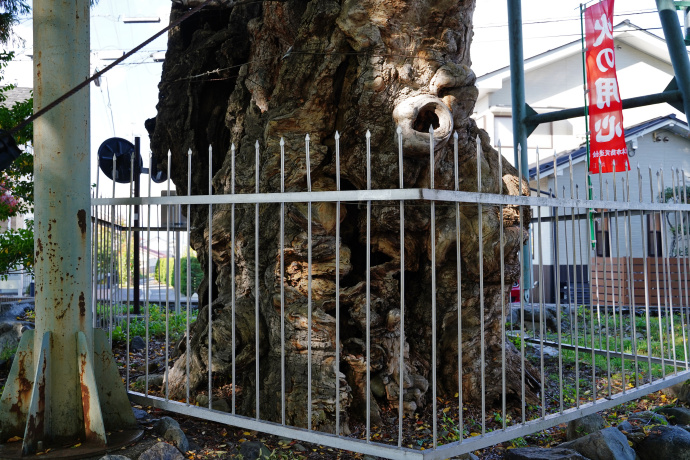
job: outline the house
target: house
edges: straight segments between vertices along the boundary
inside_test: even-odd
[[[525,93],[527,104],[538,113],[543,113],[584,106],[585,102],[583,78],[582,45],[580,39],[525,60]],[[663,92],[674,76],[670,58],[665,41],[651,33],[625,21],[614,27],[614,41],[616,48],[616,63],[620,94],[623,99]],[[496,149],[501,143],[501,152],[508,161],[513,163],[510,68],[504,67],[477,78],[478,97],[473,116],[479,126],[488,132]],[[573,149],[584,143],[586,128],[584,116],[540,125],[528,139],[529,164],[536,162],[536,149],[553,153]],[[659,116],[675,113],[679,119],[685,120],[685,114],[666,104],[659,104],[650,106],[624,110],[624,126],[632,126]]]
[[[604,262],[623,257],[623,238],[618,239],[612,229],[618,220],[606,214],[590,215],[583,209],[566,227],[562,214],[570,209],[535,208],[532,223],[532,279],[541,286],[532,296],[551,303],[558,299],[575,298],[580,302],[587,302],[589,276],[596,277],[600,256]],[[605,174],[600,189],[598,177],[593,177],[592,198],[623,200],[624,191],[621,181],[626,177],[637,201],[641,190],[643,202],[658,196],[656,170],[664,169],[665,187],[671,187],[670,174],[683,173],[690,178],[690,135],[684,113],[667,104],[657,104],[623,111],[625,134],[633,170],[629,175],[619,174],[615,193],[611,174]],[[527,140],[527,151],[531,170],[522,174],[528,176],[533,195],[570,197],[570,159],[573,165],[573,193],[584,199],[587,193],[586,128],[584,116],[540,125]],[[527,104],[539,114],[585,105],[581,40],[577,40],[525,60],[525,92]],[[674,73],[665,40],[626,21],[614,27],[617,71],[620,93],[623,99],[663,92],[673,78]],[[494,145],[510,163],[514,163],[512,135],[510,68],[504,67],[477,78],[479,93],[474,115],[477,124],[488,132]],[[637,216],[628,236],[629,258],[639,259],[644,246],[649,254],[660,254],[662,238],[667,253],[677,244],[666,217],[646,215],[642,230]],[[639,188],[637,174],[638,162],[643,173],[643,186]],[[653,170],[653,191],[649,185],[649,167]]]
[[[573,226],[570,215],[563,216],[564,211],[571,215],[570,209],[560,210],[562,220],[556,225],[553,209],[533,210],[533,217],[541,218],[541,225],[533,219],[532,232],[543,244],[534,246],[534,260],[543,262],[543,285],[551,287],[545,294],[545,301],[555,302],[555,272],[559,269],[560,277],[559,295],[564,299],[575,295],[575,288],[566,289],[567,280],[574,281],[576,269],[581,289],[587,283],[583,279],[593,268],[591,263],[607,264],[610,269],[617,259],[629,257],[640,263],[647,256],[650,264],[657,263],[654,256],[663,255],[670,257],[687,254],[687,241],[672,229],[680,227],[678,216],[653,213],[631,216],[629,227],[624,221],[628,216],[594,211],[590,219],[585,209],[575,213],[577,225]],[[625,132],[631,169],[628,173],[617,173],[614,187],[613,174],[592,175],[591,198],[596,199],[650,203],[663,201],[666,190],[675,185],[676,192],[682,190],[683,180],[690,184],[690,130],[685,122],[670,113],[627,128]],[[584,145],[575,149],[544,158],[529,170],[530,185],[535,194],[572,198],[585,198],[587,191],[587,150]],[[598,285],[603,285],[603,275],[600,270],[592,278],[600,277]],[[539,248],[543,248],[544,254],[539,254]],[[581,293],[577,298],[587,298]],[[607,279],[612,276],[608,269]],[[609,285],[608,294],[613,288]]]

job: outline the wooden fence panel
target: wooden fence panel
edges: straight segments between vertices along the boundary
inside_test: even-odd
[[[686,274],[688,260],[684,258],[671,258],[659,259],[651,257],[646,259],[642,258],[628,258],[596,257],[591,260],[592,302],[607,303],[611,305],[644,306],[648,300],[650,306],[658,306],[689,307],[686,290],[690,284]],[[630,289],[632,289],[632,300],[630,296]]]

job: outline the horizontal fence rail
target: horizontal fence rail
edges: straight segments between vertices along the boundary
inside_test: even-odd
[[[230,193],[215,194],[210,169],[204,194],[173,196],[153,197],[149,180],[147,197],[115,196],[115,186],[105,198],[98,183],[93,201],[94,326],[108,329],[114,347],[123,347],[123,375],[132,401],[239,427],[386,458],[443,459],[521,437],[617,405],[688,379],[690,213],[684,171],[667,171],[670,186],[665,188],[662,173],[638,170],[590,177],[570,161],[562,176],[517,181],[523,175],[492,156],[493,175],[516,190],[537,189],[531,196],[507,195],[501,185],[490,194],[491,178],[482,176],[483,151],[477,138],[477,178],[458,178],[458,136],[447,151],[451,179],[439,190],[435,142],[431,129],[429,187],[403,188],[403,140],[397,138],[400,188],[376,189],[371,181],[371,166],[376,157],[366,136],[366,190],[340,190],[340,140],[336,134],[334,190],[314,192],[308,167],[305,190],[285,192],[285,142],[273,151],[263,153],[257,141],[253,193],[235,193],[235,146],[231,149]],[[280,155],[280,191],[266,193],[260,178],[261,159]],[[140,251],[141,297],[133,298],[133,251]],[[191,150],[185,166],[188,192],[192,190],[192,154]],[[200,253],[201,268],[194,269],[190,241]],[[309,136],[301,147],[306,164],[311,165]],[[356,225],[344,224],[346,211],[359,216]],[[522,240],[529,241],[529,263],[523,260]],[[332,211],[332,228],[317,220]],[[133,248],[133,233],[141,234],[141,248]],[[409,228],[422,214],[427,226]],[[140,206],[140,223],[135,227],[134,206]],[[263,238],[268,230],[275,231],[268,245]],[[347,239],[357,230],[362,236],[355,242]],[[134,349],[135,334],[145,340]],[[144,361],[133,366],[130,355]]]

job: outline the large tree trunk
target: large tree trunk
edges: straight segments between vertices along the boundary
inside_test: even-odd
[[[255,192],[255,141],[260,145],[260,192],[280,192],[280,138],[286,139],[286,191],[307,191],[304,147],[306,134],[310,135],[312,190],[335,190],[334,135],[340,133],[342,189],[363,189],[367,186],[365,131],[371,130],[373,188],[398,188],[398,158],[394,132],[399,124],[405,137],[404,182],[408,188],[429,186],[429,125],[436,128],[435,188],[454,189],[452,131],[459,135],[459,173],[461,190],[477,190],[476,139],[481,138],[482,192],[520,194],[516,170],[504,163],[504,177],[498,177],[498,157],[486,134],[470,119],[477,93],[469,56],[474,0],[286,0],[206,9],[170,32],[152,144],[154,155],[163,163],[169,148],[172,152],[172,177],[181,195],[187,193],[186,150],[193,149],[193,194],[208,194],[208,146],[212,145],[214,194],[232,193],[231,142],[236,146],[235,193]],[[213,373],[216,385],[231,380],[232,305],[236,316],[236,383],[241,388],[239,413],[253,414],[255,384],[255,295],[260,295],[260,370],[261,418],[280,420],[280,285],[285,283],[286,409],[288,423],[305,427],[307,395],[307,205],[286,205],[285,236],[285,280],[280,280],[279,205],[260,206],[259,292],[254,284],[254,206],[235,205],[235,247],[231,246],[231,206],[215,206],[213,216]],[[352,203],[341,205],[340,293],[335,293],[335,205],[316,202],[313,206],[313,262],[312,395],[315,427],[333,429],[336,379],[340,379],[340,403],[346,415],[363,417],[365,396],[365,263],[366,207]],[[399,216],[397,203],[374,203],[371,223],[371,338],[372,420],[377,421],[380,404],[398,405],[400,294]],[[405,410],[413,411],[430,400],[427,394],[431,377],[431,259],[429,206],[410,202],[405,215],[406,344],[404,386]],[[504,220],[505,279],[509,287],[519,274],[518,252],[526,237],[515,210],[485,206],[482,214],[486,350],[486,393],[489,403],[501,395],[501,303],[499,221]],[[436,207],[437,316],[439,393],[452,395],[458,388],[458,360],[455,206]],[[481,399],[478,215],[476,206],[461,206],[463,362],[461,371],[465,402],[472,403]],[[207,376],[208,279],[201,287],[199,319],[191,331],[192,387],[204,390]],[[208,208],[203,206],[192,209],[193,243],[204,266],[208,260]],[[520,397],[520,356],[511,348],[507,350],[508,394]],[[183,354],[170,373],[171,396],[182,397],[185,387]],[[340,298],[341,369],[335,369],[335,295]],[[231,253],[235,256],[235,300],[232,296]],[[173,20],[186,10],[173,5]]]

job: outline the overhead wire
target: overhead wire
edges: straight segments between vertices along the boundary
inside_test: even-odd
[[[523,26],[528,25],[534,25],[549,24],[574,21],[580,21],[579,15],[575,17],[549,18],[544,19],[523,21]],[[616,16],[630,16],[644,14],[656,13],[658,10],[651,9],[647,10],[636,10],[617,13]],[[473,26],[474,30],[480,29],[499,28],[508,27],[508,23],[502,23],[490,24],[479,26]]]
[[[177,26],[209,4],[218,0],[205,0],[204,2],[190,9],[183,15],[153,35],[143,42],[133,48],[111,63],[56,99],[27,118],[9,131],[11,135],[15,134],[26,126],[64,101],[92,82],[114,68],[139,51],[172,28]],[[178,81],[192,79],[219,73],[223,71],[242,66],[248,64],[247,63],[237,65],[211,71],[177,80]],[[369,53],[360,53],[354,52],[336,53],[314,52],[295,50],[295,51],[290,50],[287,54],[317,54],[321,55],[338,54],[365,54],[378,57],[380,56]],[[232,3],[231,7],[247,4],[258,3],[259,0],[234,1],[230,0],[225,3]],[[381,56],[419,59],[418,56],[387,54]],[[576,34],[564,34],[562,35],[552,35],[548,38],[573,36]],[[648,28],[646,29],[635,29],[638,30],[655,30],[659,28]],[[642,14],[646,12],[642,11],[637,13],[626,13],[629,14]],[[554,20],[554,22],[558,22],[562,20]]]
[[[120,57],[100,71],[97,72],[62,95],[21,122],[16,126],[7,132],[11,135],[14,135],[29,124],[87,86],[93,81],[100,77],[159,37],[170,29],[177,26],[190,17],[215,0],[205,0],[204,2],[191,9],[164,28]],[[235,4],[243,4],[246,2],[238,2]]]

